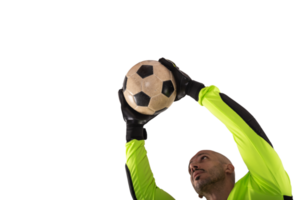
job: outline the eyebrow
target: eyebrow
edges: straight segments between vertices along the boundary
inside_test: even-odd
[[[190,175],[190,164],[191,164],[193,159],[192,159],[189,164],[188,167],[188,171]],[[198,157],[204,154],[208,155],[210,154],[205,153],[201,153],[195,156]]]

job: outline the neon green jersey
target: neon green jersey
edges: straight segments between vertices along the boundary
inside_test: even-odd
[[[226,126],[232,134],[241,155],[249,171],[247,174],[236,183],[227,200],[292,200],[292,191],[289,177],[284,168],[280,159],[265,134],[251,114],[242,107],[227,96],[219,91],[217,87],[212,85],[204,88],[199,92],[199,99],[198,103],[202,106],[204,106]],[[147,156],[147,152],[144,146],[145,140],[136,140],[134,139],[126,144],[126,168],[131,192],[133,199],[142,200],[172,200],[174,198],[156,185],[149,163]]]

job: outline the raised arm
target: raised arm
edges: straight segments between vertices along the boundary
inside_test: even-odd
[[[120,87],[117,92],[123,121],[125,122],[125,141],[124,145],[125,153],[125,164],[124,164],[127,183],[131,199],[135,200],[150,199],[155,199],[174,200],[176,199],[174,195],[159,185],[157,184],[155,176],[153,171],[151,167],[150,160],[148,156],[148,152],[146,148],[146,142],[148,139],[148,133],[146,127],[149,123],[158,117],[160,115],[143,115],[137,112],[130,107],[127,103],[123,95],[123,91]]]
[[[155,179],[151,170],[148,159],[146,150],[144,146],[145,142],[144,140],[138,140],[134,139],[127,143],[126,144],[126,165],[125,165],[128,182],[131,194],[134,200],[138,199],[165,200],[174,200],[174,198],[166,192],[158,187],[156,184]]]
[[[253,113],[240,103],[234,99],[221,89],[218,85],[212,83],[207,85],[199,92],[197,104],[200,108],[204,108],[207,112],[223,126],[231,136],[244,165],[250,173],[244,173],[242,180],[238,180],[233,192],[228,199],[235,199],[237,194],[245,193],[245,196],[251,194],[251,199],[270,199],[274,200],[281,199],[287,200],[293,199],[293,188],[290,176],[279,153],[275,148],[273,143]]]
[[[225,128],[232,137],[243,163],[249,172],[244,174],[242,178],[237,180],[235,185],[227,200],[243,199],[288,200],[293,200],[293,188],[290,175],[285,167],[282,159],[271,140],[254,115],[244,106],[232,98],[217,85],[213,83],[205,85],[203,82],[192,79],[190,75],[182,70],[174,61],[161,56],[158,60],[170,70],[171,70],[175,78],[178,94],[175,100],[178,103],[182,98],[187,97],[196,103],[201,108],[203,108]]]

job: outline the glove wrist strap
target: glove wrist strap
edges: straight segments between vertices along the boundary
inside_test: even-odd
[[[186,94],[193,98],[194,99],[198,102],[199,93],[201,89],[205,87],[205,85],[196,81],[191,80],[188,85],[187,88]]]
[[[140,140],[146,140],[147,138],[147,133],[145,128],[143,128],[143,125],[137,124],[127,124],[126,133],[126,141],[129,142],[133,139]]]

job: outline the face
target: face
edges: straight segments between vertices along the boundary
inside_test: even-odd
[[[199,151],[191,160],[189,166],[189,170],[191,182],[194,188],[198,194],[201,194],[207,190],[211,187],[217,182],[225,179],[225,172],[219,160],[217,155],[211,151]]]

